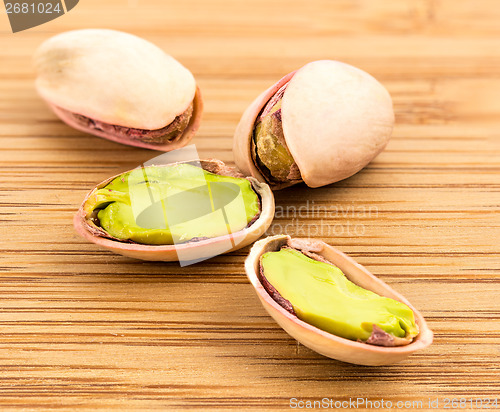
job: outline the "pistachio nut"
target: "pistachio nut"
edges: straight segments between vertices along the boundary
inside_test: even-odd
[[[279,251],[267,252],[261,256],[260,274],[263,285],[275,301],[300,319],[332,334],[353,340],[383,346],[397,346],[409,344],[418,333],[418,327],[415,323],[413,311],[404,303],[382,296],[358,286],[347,279],[340,269],[329,262],[313,255],[307,256],[299,250],[284,245]]]
[[[184,254],[182,260],[196,260],[239,249],[258,239],[270,225],[274,212],[274,198],[268,185],[260,183],[253,178],[247,178],[216,160],[206,160],[199,162],[182,162],[158,166],[153,165],[135,169],[110,178],[100,184],[88,194],[75,216],[74,223],[77,232],[92,242],[121,254],[139,259],[168,261],[179,260],[179,250]]]
[[[164,151],[168,151],[182,147],[190,141],[199,126],[203,107],[200,93],[192,74],[176,60],[148,41],[127,33],[103,29],[85,29],[66,32],[46,40],[35,53],[34,60],[37,72],[36,87],[38,92],[62,121],[79,130],[117,142],[134,146]]]
[[[364,365],[384,365],[401,361],[415,351],[429,346],[432,342],[433,334],[420,313],[401,295],[345,254],[321,241],[309,239],[291,238],[285,234],[262,239],[254,244],[245,263],[246,272],[263,306],[285,331],[301,343],[321,354],[342,361]]]
[[[256,98],[244,113],[235,131],[233,149],[236,165],[244,173],[270,184],[273,189],[279,189],[304,181],[309,187],[318,187],[344,179],[356,173],[364,167],[384,149],[390,138],[394,122],[394,115],[391,97],[385,88],[368,73],[344,63],[328,60],[314,61],[287,75]]]

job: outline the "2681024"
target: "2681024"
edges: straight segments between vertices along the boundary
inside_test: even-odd
[[[443,409],[497,409],[499,405],[498,398],[473,398],[469,399],[463,398],[444,398],[444,402]]]
[[[60,3],[53,4],[51,3],[45,3],[41,2],[36,4],[34,3],[18,3],[20,2],[13,3],[7,2],[9,3],[5,3],[6,9],[7,14],[59,14],[63,13]]]

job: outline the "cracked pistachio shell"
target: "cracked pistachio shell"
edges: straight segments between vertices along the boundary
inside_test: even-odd
[[[256,242],[253,246],[245,262],[245,269],[248,277],[265,309],[286,332],[302,344],[325,356],[342,361],[362,365],[384,365],[399,362],[414,352],[427,347],[432,343],[433,335],[422,315],[400,294],[376,277],[350,257],[322,241],[310,239],[291,238],[285,235],[279,235],[266,238]],[[288,245],[296,249],[315,253],[338,267],[349,280],[363,288],[404,303],[414,312],[415,320],[419,328],[419,333],[409,345],[390,347],[376,346],[339,337],[317,328],[299,319],[281,306],[268,294],[260,280],[260,258],[265,252],[278,251],[283,245]]]
[[[148,245],[121,241],[106,237],[106,233],[91,220],[87,218],[85,207],[86,202],[99,189],[105,186],[124,173],[121,173],[104,181],[98,185],[86,196],[75,216],[73,221],[76,232],[89,241],[116,253],[133,258],[151,261],[179,261],[178,252],[182,254],[182,260],[195,260],[213,256],[222,253],[217,251],[223,250],[225,254],[242,248],[253,242],[263,235],[270,225],[274,216],[274,197],[268,185],[259,182],[251,176],[247,178],[260,199],[260,214],[257,219],[244,229],[234,233],[218,237],[192,241],[176,245]],[[201,168],[211,173],[226,176],[244,177],[240,173],[229,167],[219,160],[211,159],[200,161]],[[227,249],[228,242],[232,243],[233,247]],[[194,164],[197,162],[180,162]]]
[[[37,73],[36,88],[40,95],[63,121],[76,129],[124,144],[163,151],[169,151],[186,145],[199,127],[203,106],[199,90],[191,72],[155,45],[139,37],[123,32],[104,29],[85,29],[61,33],[48,39],[39,47],[34,56],[34,61]],[[173,140],[155,144],[156,137],[148,140],[116,133],[112,128],[90,127],[75,120],[75,114],[106,125],[135,129],[146,132],[156,131],[167,127],[179,116],[188,111],[192,104],[193,114],[182,134]]]
[[[394,115],[391,97],[385,88],[374,78],[366,72],[342,62],[327,60],[323,60],[310,63],[287,75],[256,98],[244,113],[235,131],[233,150],[236,165],[245,174],[254,176],[261,181],[268,181],[256,166],[252,139],[256,121],[263,108],[270,99],[281,87],[287,84],[282,100],[281,116],[284,138],[289,151],[298,167],[303,181],[310,187],[321,187],[349,177],[363,168],[384,149],[390,138],[394,122]],[[273,185],[273,189],[279,189],[297,182],[284,183]]]

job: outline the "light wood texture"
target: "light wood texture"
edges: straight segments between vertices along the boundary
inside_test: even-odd
[[[0,18],[0,409],[136,409],[288,409],[291,397],[303,400],[366,398],[370,400],[423,401],[439,398],[441,408],[445,398],[499,398],[500,282],[500,10],[497,0],[181,0],[84,0],[69,14],[37,28],[12,35],[4,12]],[[41,41],[60,31],[88,27],[104,27],[125,30],[157,43],[192,70],[202,90],[206,108],[200,133],[193,140],[202,156],[232,162],[232,133],[243,110],[260,92],[282,76],[311,60],[327,58],[344,61],[370,72],[384,84],[393,96],[397,122],[392,140],[385,151],[362,172],[340,183],[313,190],[300,186],[276,193],[278,213],[270,233],[286,230],[289,235],[318,237],[345,251],[409,299],[421,311],[436,334],[433,346],[394,366],[368,368],[329,360],[298,344],[266,315],[244,273],[243,262],[249,248],[183,269],[176,264],[142,262],[114,255],[80,239],[72,229],[72,216],[87,191],[105,178],[136,166],[158,153],[123,146],[72,130],[59,121],[35,93],[31,55]],[[289,205],[304,207],[297,218],[280,210]]]

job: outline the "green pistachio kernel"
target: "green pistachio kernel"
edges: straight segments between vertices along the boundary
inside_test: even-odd
[[[118,176],[104,187],[97,190],[86,202],[85,211],[88,218],[97,214],[97,223],[110,237],[125,241],[132,241],[143,244],[160,245],[176,244],[202,238],[212,238],[237,232],[245,228],[260,212],[260,204],[258,196],[247,179],[213,174],[191,164],[174,164],[166,166],[150,166],[136,169]]]
[[[331,264],[311,259],[299,251],[289,248],[284,248],[279,251],[262,254],[261,263],[264,277],[276,290],[283,298],[290,302],[298,318],[325,331],[341,337],[353,340],[367,341],[370,337],[375,325],[389,335],[399,338],[414,338],[418,333],[418,327],[415,323],[413,311],[406,305],[400,302],[377,294],[371,291],[364,289],[348,280],[339,268]]]
[[[283,135],[281,120],[281,98],[272,108],[256,125],[254,133],[255,142],[258,160],[267,168],[274,179],[281,182],[285,182],[297,177],[291,176],[291,172],[296,168],[298,174],[295,162],[286,145]]]

